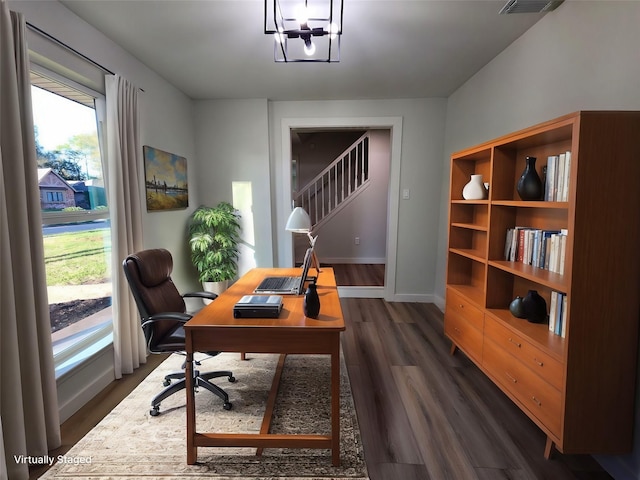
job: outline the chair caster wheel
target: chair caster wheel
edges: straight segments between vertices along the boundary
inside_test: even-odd
[[[149,413],[150,413],[150,415],[154,417],[159,415],[160,414],[159,410],[159,406],[156,406],[151,409]]]
[[[229,378],[228,376],[228,381],[231,383],[235,383],[236,379],[234,376],[230,376]]]
[[[225,402],[223,405],[223,409],[226,410],[231,410],[232,407],[232,403],[228,402]]]
[[[165,379],[163,382],[163,386],[167,387],[168,386],[172,383],[171,382],[169,379]]]

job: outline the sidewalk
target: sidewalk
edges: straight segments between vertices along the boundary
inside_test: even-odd
[[[101,284],[73,285],[69,286],[48,286],[48,300],[50,304],[57,303],[67,302],[80,299],[91,299],[111,296],[112,292],[112,283],[103,283]]]

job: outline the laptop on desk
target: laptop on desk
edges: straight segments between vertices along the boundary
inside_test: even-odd
[[[306,251],[302,268],[302,274],[299,276],[275,276],[265,277],[254,291],[254,293],[284,295],[301,295],[304,291],[304,284],[307,279],[312,259],[313,247],[309,247]]]

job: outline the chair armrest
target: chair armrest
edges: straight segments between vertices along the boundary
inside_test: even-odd
[[[150,316],[145,322],[141,323],[143,328],[153,323],[169,320],[174,321],[178,321],[184,324],[193,317],[190,315],[185,313],[173,312],[163,312]]]
[[[185,297],[189,297],[204,298],[212,300],[215,300],[218,296],[218,295],[212,292],[198,291],[200,292],[192,292],[186,293],[182,296]]]

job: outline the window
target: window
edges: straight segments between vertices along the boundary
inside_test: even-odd
[[[38,167],[38,179],[43,220],[43,237],[53,345],[57,377],[69,370],[89,354],[111,343],[111,283],[110,260],[110,226],[98,132],[99,122],[96,113],[96,99],[102,99],[101,95],[62,77],[34,66],[31,74],[33,107]]]
[[[64,198],[63,194],[60,192],[53,192],[47,191],[46,193],[46,197],[48,202],[61,202],[65,199]]]

